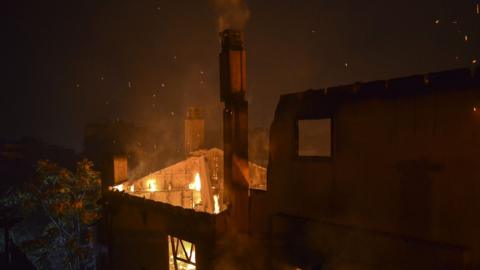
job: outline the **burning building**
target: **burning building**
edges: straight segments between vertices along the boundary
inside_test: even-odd
[[[213,269],[213,263],[218,256],[216,249],[220,239],[225,239],[226,235],[235,234],[248,235],[250,220],[249,194],[266,191],[266,169],[248,161],[248,104],[245,97],[246,91],[246,59],[242,32],[227,30],[221,33],[222,51],[220,55],[221,99],[225,104],[224,115],[224,150],[217,149],[201,150],[204,143],[204,122],[200,110],[193,108],[189,109],[185,123],[185,153],[189,156],[184,160],[139,178],[125,179],[127,165],[123,157],[119,156],[114,159],[114,183],[111,187],[112,192],[106,192],[103,200],[106,211],[100,241],[106,248],[107,253],[100,257],[100,265],[105,268],[120,269],[144,268],[149,269]],[[157,254],[152,257],[145,254]]]
[[[221,210],[225,208],[224,201],[224,171],[223,166],[224,154],[222,150],[217,148],[213,148],[208,150],[198,150],[190,153],[190,155],[187,159],[137,179],[122,181],[112,187],[112,189],[125,192],[131,195],[182,207],[188,209],[193,209],[199,211],[218,214]],[[266,189],[266,169],[260,166],[250,162],[249,165],[249,188],[256,189],[262,190]]]
[[[101,242],[105,248],[99,264],[108,269],[392,269],[474,269],[480,267],[480,235],[478,231],[480,206],[478,176],[480,80],[480,70],[464,69],[287,94],[280,98],[270,132],[268,171],[248,161],[248,104],[246,100],[245,55],[242,33],[226,29],[222,34],[222,50],[220,57],[221,99],[224,103],[224,149],[199,150],[202,135],[197,136],[203,125],[195,111],[191,112],[186,125],[190,127],[186,145],[187,159],[137,179],[128,179],[115,184],[112,191],[106,192],[103,200],[105,212]]]

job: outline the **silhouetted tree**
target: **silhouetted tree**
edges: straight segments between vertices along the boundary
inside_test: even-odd
[[[35,179],[27,184],[14,198],[27,224],[22,224],[28,231],[31,226],[41,226],[40,233],[32,233],[30,239],[21,241],[20,246],[25,253],[31,258],[38,269],[90,269],[95,267],[94,236],[94,229],[93,225],[100,217],[100,209],[97,202],[100,197],[100,183],[99,173],[93,170],[92,162],[85,160],[77,163],[76,171],[72,172],[46,160],[42,160],[38,162]]]

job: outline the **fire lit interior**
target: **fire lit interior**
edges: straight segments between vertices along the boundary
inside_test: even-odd
[[[195,244],[178,238],[173,236],[168,236],[169,246],[169,270],[191,270],[196,269]]]
[[[112,189],[118,191],[156,201],[162,202],[181,207],[214,214],[218,214],[226,208],[223,198],[223,192],[224,188],[223,183],[224,176],[223,171],[223,151],[216,148],[206,150],[200,150],[192,153],[187,159],[138,179],[129,180],[117,185],[113,186]],[[250,184],[250,188],[255,189],[266,190],[266,169],[251,162],[249,164]]]

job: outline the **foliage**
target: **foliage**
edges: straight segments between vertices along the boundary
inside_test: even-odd
[[[89,269],[94,267],[95,257],[93,245],[94,241],[94,224],[100,217],[100,209],[97,203],[101,193],[99,173],[93,170],[93,163],[86,160],[77,163],[76,171],[72,172],[46,160],[40,160],[37,165],[36,177],[33,181],[28,183],[16,196],[15,200],[19,205],[25,220],[46,220],[41,224],[42,229],[40,234],[34,234],[34,237],[21,243],[21,247],[28,256],[33,259],[36,266],[42,269]]]

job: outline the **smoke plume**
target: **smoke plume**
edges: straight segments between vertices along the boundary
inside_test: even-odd
[[[250,11],[245,1],[246,0],[213,0],[218,16],[218,23],[219,31],[222,31],[226,29],[243,30],[250,16]]]

